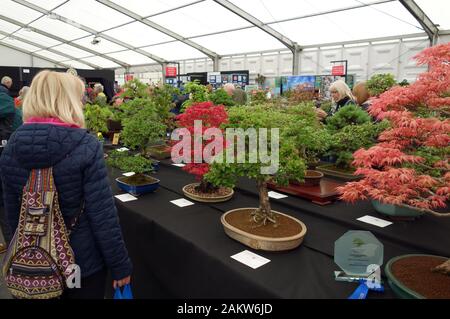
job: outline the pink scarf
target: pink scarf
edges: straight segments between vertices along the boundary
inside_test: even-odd
[[[30,118],[24,123],[25,125],[30,124],[47,124],[59,126],[75,128],[80,128],[78,125],[66,123],[62,121],[58,118],[47,118],[34,117]]]

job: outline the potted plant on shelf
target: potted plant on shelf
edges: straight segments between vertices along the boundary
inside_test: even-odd
[[[122,143],[127,147],[133,150],[137,150],[141,155],[146,156],[148,155],[148,146],[153,145],[166,138],[167,128],[162,122],[158,112],[158,107],[152,102],[147,99],[144,104],[140,104],[139,110],[130,116],[123,119],[122,122],[124,127],[121,135]]]
[[[428,65],[429,71],[421,74],[416,82],[404,87],[395,87],[376,98],[370,108],[370,113],[380,119],[389,119],[392,127],[381,134],[379,143],[368,150],[360,150],[355,153],[354,165],[358,167],[357,173],[364,175],[364,180],[350,183],[340,189],[344,200],[350,202],[362,199],[370,199],[374,201],[375,207],[378,211],[388,215],[413,216],[428,214],[439,217],[450,217],[448,210],[448,202],[450,198],[450,167],[449,163],[450,151],[450,128],[449,111],[450,99],[449,95],[450,85],[450,43],[426,49],[416,57],[420,65]],[[449,298],[449,284],[450,262],[447,257],[421,256],[402,256],[390,261],[386,267],[386,273],[395,291],[412,298],[425,297],[431,298],[445,297]]]
[[[190,152],[184,148],[183,152],[188,152],[181,154],[175,150],[173,153],[183,158],[187,163],[183,170],[195,176],[199,183],[190,184],[183,187],[183,192],[185,196],[197,201],[204,202],[222,202],[231,199],[234,193],[233,188],[216,186],[204,179],[205,174],[209,172],[210,165],[203,157],[205,148],[215,142],[213,138],[203,139],[200,141],[193,140],[189,142]],[[178,127],[188,131],[191,137],[195,137],[196,132],[195,123],[200,120],[201,130],[202,135],[210,129],[217,129],[223,134],[223,130],[220,129],[221,125],[227,123],[228,116],[223,105],[216,106],[211,102],[202,102],[194,105],[188,108],[184,114],[177,116],[177,123]],[[222,149],[225,145],[221,143],[220,147],[214,150],[213,156],[217,153],[222,151]],[[195,162],[196,157],[198,157],[204,160]]]
[[[217,159],[205,176],[206,180],[216,185],[231,187],[235,186],[239,177],[248,177],[256,181],[259,195],[259,208],[240,208],[226,212],[221,218],[226,234],[232,238],[252,248],[273,251],[279,251],[293,249],[301,244],[306,233],[307,229],[304,223],[295,218],[271,209],[268,191],[268,183],[272,181],[281,184],[288,184],[291,179],[302,180],[306,167],[304,161],[300,156],[297,146],[293,140],[283,136],[285,129],[292,124],[291,116],[281,111],[259,107],[246,107],[234,107],[228,110],[229,122],[225,127],[244,130],[253,129],[258,139],[262,137],[266,129],[271,130],[267,135],[270,155],[273,159],[272,166],[258,154],[258,149],[249,145],[250,141],[246,139],[246,153],[237,152],[231,148],[232,142],[228,141],[226,152],[230,152],[235,155],[234,161],[224,160],[225,156]],[[277,139],[275,128],[280,130],[280,139]]]
[[[108,165],[120,169],[121,171],[135,173],[131,176],[123,176],[116,179],[117,185],[124,191],[136,196],[155,191],[159,186],[160,181],[152,177],[148,174],[154,171],[154,162],[146,158],[139,154],[135,155],[131,155],[127,152],[122,152],[115,150],[109,154],[107,161]]]
[[[108,107],[104,107],[94,104],[87,104],[84,109],[84,113],[86,124],[87,129],[93,134],[98,137],[103,136],[100,134],[108,132],[107,122],[109,118],[114,115]],[[103,137],[101,139],[103,142]]]

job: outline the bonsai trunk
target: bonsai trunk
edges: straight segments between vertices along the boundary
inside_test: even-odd
[[[264,226],[269,222],[270,222],[277,226],[276,218],[274,213],[272,212],[268,194],[267,181],[263,180],[258,180],[257,184],[258,188],[260,205],[259,209],[255,211],[252,215],[254,221],[259,224],[257,227]]]
[[[197,186],[197,191],[208,194],[215,192],[218,189],[212,185],[212,184],[208,182],[203,179],[202,179],[199,186]]]
[[[445,275],[449,275],[450,277],[450,259],[446,261],[446,262],[432,270],[433,272],[437,272],[441,273]]]

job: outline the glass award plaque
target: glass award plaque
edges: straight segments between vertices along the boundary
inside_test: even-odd
[[[340,267],[342,271],[336,271],[335,276],[336,280],[347,281],[357,281],[363,279],[374,279],[380,281],[381,277],[381,273],[380,269],[383,263],[383,245],[371,232],[365,231],[349,231],[335,242],[334,261]]]

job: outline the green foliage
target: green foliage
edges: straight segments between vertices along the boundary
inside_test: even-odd
[[[338,131],[343,128],[349,125],[358,125],[366,123],[371,121],[370,115],[359,107],[353,104],[351,104],[341,108],[334,116],[327,118],[326,124],[329,131]]]
[[[391,88],[395,85],[396,85],[396,82],[393,75],[388,73],[386,74],[377,74],[371,77],[367,82],[367,87],[368,91],[371,96],[377,96],[385,92]]]
[[[108,107],[104,107],[94,104],[95,105],[90,104],[86,104],[84,111],[86,126],[90,131],[95,133],[99,132],[104,133],[108,132],[107,124],[107,120],[111,118],[113,115],[112,111]]]
[[[410,83],[405,79],[403,80],[402,81],[398,83],[398,85],[404,87],[404,86],[408,86]]]
[[[228,112],[229,116],[229,124],[225,124],[225,128],[248,129],[255,129],[259,138],[259,128],[270,130],[267,137],[269,152],[270,153],[271,138],[270,129],[277,128],[280,130],[279,149],[280,147],[279,160],[279,171],[273,175],[268,175],[262,174],[261,169],[269,166],[269,163],[263,163],[257,154],[258,148],[249,149],[249,142],[247,138],[246,142],[245,164],[238,163],[245,158],[236,159],[234,163],[215,163],[211,166],[209,174],[205,175],[206,180],[217,186],[224,186],[233,187],[236,183],[238,178],[244,176],[261,181],[273,180],[280,184],[287,184],[290,179],[294,179],[299,180],[303,179],[306,166],[300,155],[298,146],[295,141],[286,133],[288,128],[293,125],[293,117],[285,112],[273,109],[269,109],[263,106],[249,106],[241,107],[231,107]],[[249,163],[249,159],[256,155],[257,160],[256,163]]]
[[[437,169],[433,166],[438,162],[449,157],[450,151],[450,146],[445,147],[421,147],[416,150],[413,155],[422,157],[425,161],[420,164],[408,164],[404,167],[413,168],[418,174],[429,175],[439,179],[442,175],[442,169]]]
[[[321,102],[320,107],[320,108],[328,114],[330,113],[332,107],[332,103],[333,104],[331,100],[327,101],[325,101]]]
[[[216,91],[209,95],[209,99],[216,105],[223,105],[228,107],[230,106],[234,106],[235,104],[232,97],[229,96],[224,89],[217,89]]]
[[[134,172],[137,174],[142,174],[149,173],[153,171],[153,161],[145,158],[141,155],[137,155],[133,156],[129,155],[128,152],[120,152],[115,150],[110,153],[106,163],[110,166],[114,167],[126,172]]]
[[[208,94],[208,90],[206,86],[200,84],[200,81],[196,80],[192,82],[188,82],[185,86],[185,93],[190,94],[190,99],[183,103],[182,107],[182,111],[183,111],[188,107],[196,103],[205,102],[209,100]]]
[[[335,130],[331,135],[329,150],[327,154],[337,157],[336,166],[345,169],[350,169],[353,161],[353,153],[362,148],[368,149],[376,143],[379,135],[390,126],[386,120],[382,122],[378,123],[367,122],[360,125],[348,125],[336,132]]]
[[[121,95],[122,98],[134,99],[137,98],[148,98],[149,96],[148,85],[147,85],[143,83],[138,79],[134,79],[132,80],[127,82],[123,87],[124,91]]]
[[[250,103],[252,105],[259,105],[267,103],[268,101],[266,94],[267,93],[261,90],[257,90],[251,94]]]
[[[130,117],[125,117],[122,122],[124,128],[121,135],[121,139],[123,144],[131,149],[137,149],[144,153],[146,145],[155,143],[164,138],[166,134],[167,126],[162,123],[160,116],[158,113],[158,109],[152,101],[139,106],[142,108]]]
[[[299,104],[292,106],[286,108],[285,111],[295,117],[293,119],[294,121],[298,120],[302,120],[305,121],[308,125],[319,126],[320,122],[317,116],[315,109],[314,103],[312,102],[303,102]]]

